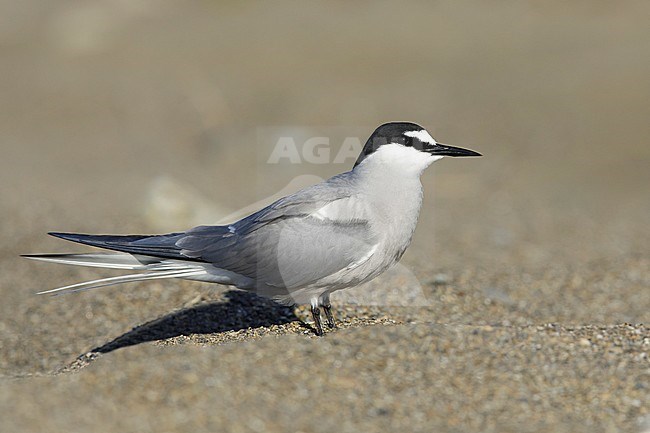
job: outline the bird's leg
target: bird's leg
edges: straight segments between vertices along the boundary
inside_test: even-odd
[[[331,305],[329,297],[329,293],[324,293],[321,297],[319,301],[320,305],[322,305],[325,313],[327,324],[332,329],[336,327],[333,315],[332,314]]]
[[[336,328],[336,324],[331,310],[331,304],[328,304],[323,306],[327,322],[327,325],[331,328]]]
[[[321,323],[320,314],[320,308],[316,305],[312,305],[311,308],[312,317],[314,321],[315,325],[315,331],[317,336],[321,336],[323,335],[323,331]]]

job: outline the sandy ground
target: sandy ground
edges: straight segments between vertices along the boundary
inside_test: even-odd
[[[650,146],[650,46],[646,2],[546,4],[456,2],[414,3],[409,7],[380,3],[247,4],[207,2],[90,2],[83,5],[55,1],[8,3],[0,17],[0,149],[0,238],[0,430],[9,432],[146,431],[270,431],[608,432],[650,431],[650,233]],[[339,328],[314,338],[304,311],[286,308],[241,292],[185,281],[139,283],[59,297],[34,296],[34,291],[113,274],[99,270],[41,264],[20,259],[22,253],[84,251],[81,247],[47,237],[46,231],[126,233],[173,231],[212,221],[299,184],[347,170],[355,159],[334,160],[346,136],[364,139],[380,122],[407,119],[426,125],[440,141],[482,151],[483,159],[441,161],[424,175],[425,200],[415,238],[398,268],[365,286],[333,298]],[[331,137],[330,157],[322,165],[299,153],[301,164],[267,163],[279,136],[294,136],[300,151],[305,137]]]

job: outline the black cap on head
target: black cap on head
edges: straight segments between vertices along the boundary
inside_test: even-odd
[[[410,122],[390,122],[382,125],[375,129],[367,141],[355,164],[355,166],[368,156],[376,151],[380,146],[390,143],[398,143],[407,146],[412,146],[415,144],[421,143],[420,140],[404,135],[404,133],[411,131],[420,131],[425,129],[421,126]]]
[[[356,166],[367,157],[379,149],[383,145],[391,143],[397,143],[407,147],[412,147],[416,149],[433,155],[450,156],[456,157],[461,156],[482,156],[478,153],[470,150],[439,144],[435,142],[422,126],[411,122],[390,122],[379,126],[372,134],[367,141],[354,166]]]

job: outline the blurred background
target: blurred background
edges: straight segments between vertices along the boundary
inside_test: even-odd
[[[171,310],[208,289],[199,283],[151,283],[53,299],[33,296],[33,292],[106,274],[98,271],[38,264],[17,258],[20,253],[84,251],[80,247],[47,237],[45,232],[134,233],[179,230],[218,219],[287,188],[299,175],[325,178],[350,168],[355,160],[331,162],[347,136],[363,141],[382,122],[402,120],[420,123],[440,142],[478,150],[484,158],[442,161],[424,175],[425,201],[415,239],[402,262],[421,281],[450,281],[482,302],[505,305],[504,316],[460,309],[454,316],[431,318],[449,322],[598,323],[649,321],[650,109],[650,5],[647,1],[453,2],[290,2],[133,0],[95,1],[27,1],[0,4],[0,269],[0,351],[0,368],[8,374],[47,371],[105,340]],[[306,137],[331,137],[330,164],[267,164],[277,136],[295,137],[299,150]]]
[[[80,247],[46,237],[46,231],[129,233],[174,231],[215,220],[285,189],[296,177],[307,174],[325,178],[350,168],[355,158],[333,162],[346,136],[364,141],[376,126],[386,121],[407,120],[425,125],[439,141],[475,149],[486,155],[482,159],[444,160],[424,175],[425,202],[415,240],[402,262],[422,280],[440,272],[456,274],[475,269],[490,270],[486,287],[506,273],[521,274],[528,270],[551,273],[563,268],[634,256],[647,271],[650,159],[650,52],[647,2],[556,2],[552,3],[512,2],[484,5],[473,2],[414,2],[405,7],[387,2],[329,3],[178,2],[141,0],[77,2],[6,2],[0,15],[0,83],[1,213],[3,322],[18,320],[14,313],[31,304],[42,320],[50,320],[41,308],[59,308],[97,296],[115,296],[115,291],[54,301],[31,296],[34,291],[97,275],[97,271],[38,264],[18,259],[18,253],[78,251]],[[290,163],[267,164],[279,136],[293,137],[301,156],[305,139],[316,135],[330,138],[330,164]],[[639,303],[637,290],[625,297],[612,288],[604,302],[585,309],[584,317],[607,318],[616,303],[619,321],[647,319],[648,303]],[[555,293],[580,306],[595,295],[585,282],[572,293],[560,284]],[[501,287],[523,298],[537,298],[538,287]]]

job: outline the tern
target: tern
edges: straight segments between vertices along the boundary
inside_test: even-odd
[[[57,263],[137,271],[130,274],[84,282],[41,292],[53,294],[85,290],[129,282],[158,279],[179,278],[233,286],[274,300],[284,305],[310,305],[316,334],[323,335],[320,312],[323,307],[328,327],[335,327],[330,301],[330,293],[358,285],[373,279],[399,261],[410,243],[419,217],[423,194],[420,176],[430,164],[445,157],[469,157],[482,155],[474,151],[439,143],[421,126],[408,122],[391,122],[379,126],[370,136],[351,170],[282,198],[262,209],[230,225],[202,225],[185,231],[159,235],[99,235],[53,232],[48,234],[62,239],[104,249],[112,252],[81,254],[35,254],[22,257]]]

